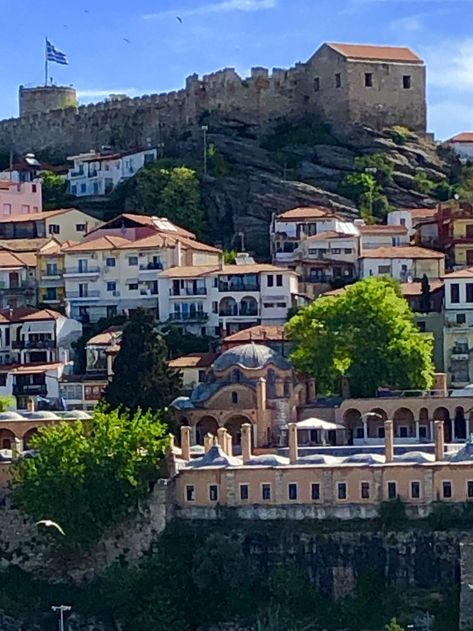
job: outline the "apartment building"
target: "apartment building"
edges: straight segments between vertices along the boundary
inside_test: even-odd
[[[421,280],[425,273],[429,279],[437,279],[443,277],[445,270],[445,258],[443,253],[414,246],[401,246],[399,247],[385,247],[363,250],[359,258],[359,268],[360,278],[365,278],[371,276],[377,276],[386,275],[403,282],[411,280]]]
[[[69,192],[76,197],[93,196],[101,196],[110,194],[119,183],[133,176],[144,166],[157,159],[157,149],[153,148],[146,149],[135,149],[124,152],[102,151],[101,153],[93,151],[69,157],[68,160],[73,161],[74,165],[67,174]]]
[[[36,277],[35,273],[36,263],[36,257],[34,253],[28,252],[13,252],[6,250],[0,250],[0,308],[12,307],[13,308],[27,305],[36,304]]]
[[[40,181],[26,182],[16,182],[3,174],[0,174],[0,216],[15,216],[29,214],[36,214],[42,210],[42,186]]]
[[[191,233],[175,226],[166,220],[155,218],[157,223],[153,223],[153,218],[130,215],[124,215],[87,235],[86,239],[79,243],[63,247],[65,258],[65,291],[68,309],[71,316],[85,322],[94,322],[101,318],[129,312],[139,307],[151,310],[159,317],[158,302],[158,279],[160,271],[178,265],[216,265],[222,253],[217,248],[198,242]]]
[[[70,241],[62,244],[56,239],[52,237],[38,249],[36,255],[37,263],[36,270],[36,274],[38,293],[38,304],[50,306],[54,308],[65,308],[65,297],[64,260],[65,256],[62,247],[67,247],[76,243]]]
[[[271,265],[259,264],[243,264],[241,265],[203,266],[189,266],[175,267],[165,270],[159,274],[159,313],[161,322],[172,322],[192,333],[212,336],[229,335],[243,329],[261,324],[268,325],[283,324],[287,319],[287,312],[294,305],[298,289],[298,279],[295,271]]]
[[[445,367],[449,377],[450,384],[455,387],[469,385],[473,378],[473,267],[463,269],[447,274],[444,278],[445,297],[444,310],[445,325],[444,330],[444,357]]]
[[[360,250],[373,249],[383,247],[388,247],[409,246],[409,239],[408,228],[404,225],[363,225],[357,224],[360,236]]]
[[[20,214],[15,216],[5,215],[0,215],[0,239],[35,239],[53,236],[60,242],[82,239],[86,233],[99,226],[102,222],[77,209],[70,208],[60,210],[40,212]]]
[[[70,354],[72,345],[82,334],[82,327],[80,323],[49,309],[40,310],[32,307],[21,307],[0,310],[0,396],[14,396],[19,409],[27,409],[29,398],[37,396],[55,399],[59,399],[59,380],[63,373],[73,369]]]

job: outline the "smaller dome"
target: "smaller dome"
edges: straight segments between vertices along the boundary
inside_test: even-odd
[[[370,465],[377,464],[381,464],[385,462],[385,457],[379,454],[373,453],[367,453],[365,454],[361,453],[351,455],[343,459],[343,464],[365,464]]]
[[[435,460],[434,455],[426,452],[418,451],[405,452],[406,453],[395,456],[395,461],[417,463],[434,462]]]
[[[267,466],[271,467],[284,466],[289,464],[289,459],[282,456],[277,455],[273,454],[263,454],[261,455],[253,456],[247,463],[247,465],[252,466]]]
[[[215,467],[224,468],[231,466],[237,466],[242,464],[241,460],[232,456],[228,456],[219,445],[214,445],[202,458],[197,458],[189,463],[188,466],[195,468]]]
[[[213,370],[217,372],[221,372],[233,366],[238,366],[248,369],[260,369],[271,363],[282,369],[288,370],[292,368],[290,362],[272,349],[264,345],[260,344],[251,343],[235,347],[224,352],[213,364]]]
[[[53,412],[47,411],[37,411],[28,415],[27,420],[61,420],[61,419],[58,415]]]
[[[93,418],[90,414],[83,410],[71,410],[61,417],[66,420],[90,420]]]
[[[7,412],[0,413],[0,421],[22,421],[26,420],[25,417],[16,412],[12,411],[5,411]]]
[[[170,404],[170,406],[174,408],[180,410],[191,409],[195,408],[189,397],[181,396],[173,400]]]
[[[339,463],[340,459],[336,457],[331,455],[317,454],[310,454],[312,455],[304,456],[298,458],[298,464],[317,465],[328,465],[326,464],[334,465]]]

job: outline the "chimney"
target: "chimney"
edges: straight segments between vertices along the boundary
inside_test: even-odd
[[[12,449],[12,460],[14,461],[18,460],[21,455],[21,453],[23,448],[22,441],[19,439],[15,437],[12,442],[11,451]]]
[[[35,399],[30,397],[30,398],[27,399],[27,411],[31,413],[35,412],[36,407],[35,400]]]
[[[182,267],[182,248],[180,240],[178,239],[176,243],[176,266],[180,267],[181,265]]]
[[[297,423],[290,423],[288,426],[289,434],[288,438],[289,446],[289,456],[290,464],[296,464],[298,456],[298,446],[297,427]]]
[[[226,437],[226,448],[225,450],[228,456],[233,456],[233,443],[232,436],[231,434],[227,432]]]
[[[190,460],[190,438],[191,428],[188,426],[181,426],[181,445],[182,459],[186,461],[186,462]]]
[[[444,461],[444,422],[438,419],[435,423],[435,461]]]
[[[211,433],[207,433],[204,437],[204,445],[205,453],[207,454],[214,445],[214,437]]]
[[[394,439],[393,420],[387,420],[384,422],[385,442],[385,463],[392,463],[394,458]]]
[[[226,449],[227,447],[227,432],[226,428],[220,427],[217,432],[217,438],[219,446],[220,446],[225,453],[227,453]]]
[[[246,423],[241,426],[242,455],[243,463],[244,465],[251,459],[252,455],[252,427],[250,423]]]

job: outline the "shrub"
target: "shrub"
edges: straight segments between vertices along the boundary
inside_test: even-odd
[[[410,131],[407,127],[396,125],[391,128],[390,133],[392,139],[396,144],[401,145],[405,144],[411,135]]]
[[[414,182],[415,190],[423,194],[429,195],[435,187],[435,183],[430,180],[427,176],[424,171],[419,171],[414,178]]]
[[[407,517],[404,504],[399,498],[381,503],[379,510],[378,519],[381,529],[388,530],[402,528],[407,522]]]
[[[375,169],[376,171],[372,174],[377,183],[382,186],[392,184],[393,180],[392,176],[394,169],[392,162],[385,154],[379,153],[377,154],[366,155],[355,158],[354,163],[354,167],[357,172],[366,173],[366,169]]]
[[[343,179],[338,188],[339,194],[350,199],[356,203],[359,204],[363,195],[372,194],[372,196],[377,189],[377,183],[371,174],[357,172],[346,175]]]
[[[296,125],[285,123],[278,126],[271,135],[266,138],[262,143],[262,147],[270,151],[276,151],[291,145],[311,145],[324,144],[331,145],[338,144],[331,134],[327,125],[320,123],[313,122],[311,123],[304,123]]]

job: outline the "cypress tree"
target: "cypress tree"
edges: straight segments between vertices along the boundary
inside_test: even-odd
[[[121,347],[114,363],[114,375],[112,381],[107,385],[103,397],[104,401],[113,408],[122,406],[134,413],[137,409],[158,411],[164,409],[181,391],[182,381],[179,371],[169,368],[167,361],[167,348],[163,338],[156,330],[154,318],[142,309],[138,309],[124,329],[121,341]]]

